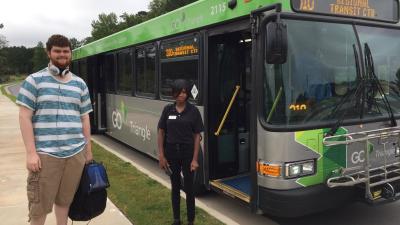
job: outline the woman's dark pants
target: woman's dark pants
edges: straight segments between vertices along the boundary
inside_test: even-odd
[[[184,182],[184,190],[186,194],[187,218],[189,222],[193,222],[195,217],[195,200],[193,190],[193,181],[194,173],[190,171],[191,162],[193,158],[193,145],[187,144],[167,144],[166,149],[166,157],[172,171],[172,175],[170,176],[172,187],[172,195],[171,195],[173,211],[174,216],[174,220],[180,220],[180,200],[181,178],[181,171],[183,172]]]

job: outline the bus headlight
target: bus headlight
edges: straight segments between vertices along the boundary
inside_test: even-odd
[[[288,178],[293,178],[305,176],[314,174],[315,170],[315,161],[313,160],[308,160],[306,161],[297,162],[293,163],[289,163],[285,164],[285,177]]]

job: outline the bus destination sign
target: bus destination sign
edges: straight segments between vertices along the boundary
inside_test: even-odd
[[[198,46],[198,40],[197,38],[191,39],[192,38],[188,39],[182,40],[181,41],[164,44],[161,47],[162,52],[161,57],[163,59],[174,58],[187,56],[191,56],[198,55],[199,51]]]
[[[294,11],[299,12],[325,14],[340,16],[354,17],[381,21],[397,23],[399,20],[399,4],[398,0],[291,0],[291,4]]]

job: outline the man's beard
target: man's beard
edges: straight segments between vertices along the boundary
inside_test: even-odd
[[[65,69],[66,68],[70,65],[71,61],[71,59],[67,60],[65,64],[61,64],[57,62],[59,61],[53,60],[51,60],[51,63],[55,66],[59,68]]]

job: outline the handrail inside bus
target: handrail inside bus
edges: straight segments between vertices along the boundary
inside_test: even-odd
[[[233,95],[222,119],[217,130],[214,134],[217,136],[219,136],[221,130],[230,111],[233,104],[233,103],[236,99],[237,94],[240,88],[240,86],[238,85],[236,85],[234,94]]]
[[[282,92],[282,86],[281,86],[275,99],[271,109],[269,113],[267,118],[267,122],[269,122],[272,116],[273,111],[274,112],[277,105],[277,103],[281,96]]]

